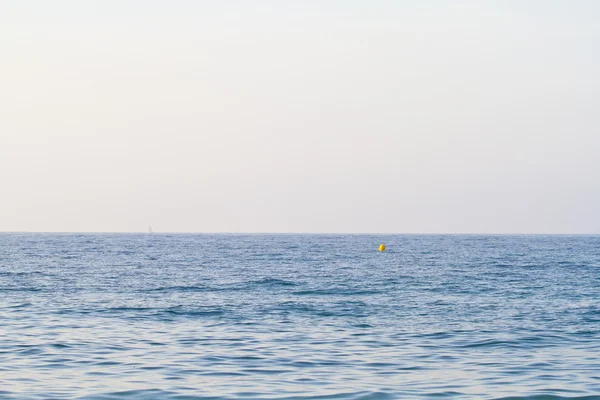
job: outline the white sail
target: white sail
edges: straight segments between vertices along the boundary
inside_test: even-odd
[[[149,225],[148,229],[148,233],[153,233],[153,231],[151,225]]]

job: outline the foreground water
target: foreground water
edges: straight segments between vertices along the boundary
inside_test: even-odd
[[[0,398],[13,399],[385,399],[434,397],[497,398],[600,398],[600,236],[467,236],[267,235],[1,234],[0,239]],[[387,243],[388,252],[378,253],[379,243]]]

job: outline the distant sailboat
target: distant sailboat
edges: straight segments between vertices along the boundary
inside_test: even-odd
[[[150,224],[148,228],[148,233],[151,233],[149,234],[153,233],[153,230]]]

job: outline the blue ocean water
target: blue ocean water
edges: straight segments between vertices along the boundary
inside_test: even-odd
[[[0,399],[297,399],[526,398],[533,399],[600,398],[600,236],[263,235],[109,234],[0,234]],[[378,251],[380,242],[389,246],[385,254]]]

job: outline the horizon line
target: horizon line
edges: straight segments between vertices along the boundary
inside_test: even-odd
[[[268,231],[260,232],[238,231],[240,232],[228,231],[155,231],[151,232],[139,231],[40,231],[18,230],[0,230],[0,234],[20,234],[26,233],[37,234],[141,234],[150,235],[173,234],[221,235],[381,235],[434,236],[538,236],[544,235],[551,236],[598,236],[600,233],[543,233],[529,232],[525,233],[511,232],[491,232],[487,233],[473,232],[270,232]]]

